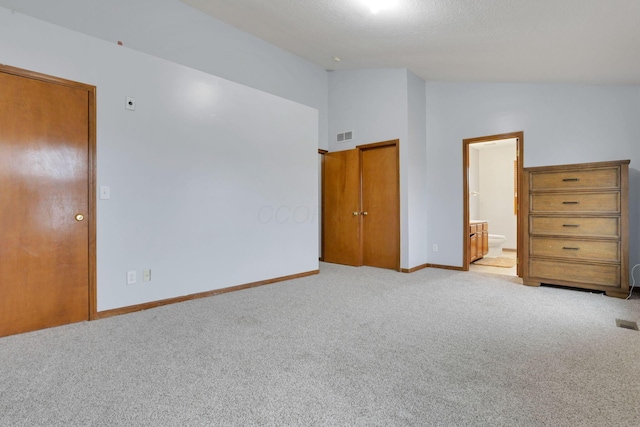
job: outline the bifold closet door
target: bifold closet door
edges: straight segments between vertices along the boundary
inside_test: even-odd
[[[363,240],[362,244],[363,264],[369,266],[393,269],[399,269],[399,191],[398,152],[396,144],[378,147],[361,149],[360,154],[362,205],[362,230]]]
[[[384,145],[377,144],[369,148],[365,146],[345,151],[326,153],[324,158],[323,201],[323,222],[324,262],[358,266],[364,265],[392,269],[399,269],[400,238],[399,215],[399,177],[398,150],[396,144]]]
[[[325,262],[357,266],[362,265],[359,209],[360,205],[360,183],[358,150],[348,150],[344,151],[327,153],[324,155],[323,202],[323,230],[324,258]]]

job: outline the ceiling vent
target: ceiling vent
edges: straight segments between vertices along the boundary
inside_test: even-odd
[[[351,141],[353,138],[353,131],[347,131],[349,132],[338,133],[337,135],[336,142],[338,143],[342,143],[347,141]]]

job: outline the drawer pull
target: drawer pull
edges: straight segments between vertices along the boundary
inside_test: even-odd
[[[576,182],[580,180],[579,178],[565,178],[564,177],[563,182]]]
[[[579,248],[577,247],[563,247],[564,250],[579,250]]]
[[[564,201],[561,203],[566,204],[579,204],[579,202],[577,201]]]
[[[580,227],[580,225],[578,224],[563,224],[563,227]]]

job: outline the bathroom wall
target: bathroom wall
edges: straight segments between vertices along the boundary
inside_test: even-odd
[[[489,221],[489,233],[503,235],[508,239],[502,247],[508,249],[517,249],[517,217],[514,211],[514,161],[516,157],[516,145],[514,141],[507,146],[500,145],[486,146],[479,152],[479,218]]]
[[[479,167],[480,169],[479,161],[480,155],[479,150],[472,145],[469,145],[469,165],[468,176],[469,180],[468,184],[469,196],[468,202],[469,210],[469,220],[480,220],[485,218],[481,218],[479,208],[480,204],[479,195],[480,190],[479,179]]]

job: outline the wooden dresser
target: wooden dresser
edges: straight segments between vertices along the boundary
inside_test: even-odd
[[[525,285],[538,286],[543,283],[606,291],[606,295],[624,298],[629,293],[628,247],[628,170],[629,160],[529,168],[524,169],[524,186],[523,213],[527,219],[523,235],[523,280]]]

